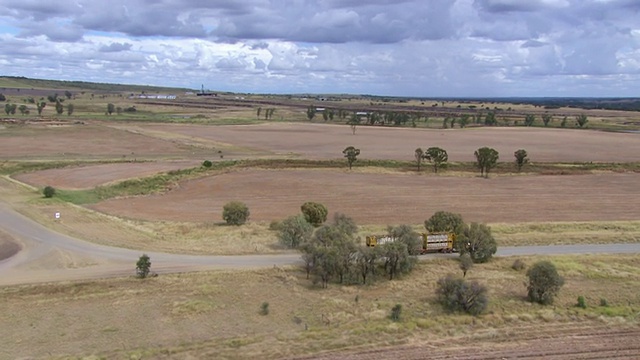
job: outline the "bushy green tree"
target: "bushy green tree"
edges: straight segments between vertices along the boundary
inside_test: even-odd
[[[278,238],[281,244],[290,248],[296,248],[302,244],[309,241],[313,235],[314,227],[305,219],[304,215],[300,214],[301,215],[291,216],[282,221],[278,229]]]
[[[307,109],[306,114],[308,119],[311,120],[315,117],[316,111],[316,107],[312,105],[310,105]]]
[[[350,236],[355,236],[358,230],[358,226],[352,218],[344,214],[340,213],[334,213],[333,225],[336,227],[342,232]]]
[[[527,287],[528,293],[528,299],[532,302],[536,302],[545,305],[552,304],[555,298],[564,284],[564,279],[559,274],[555,266],[549,261],[539,261],[532,266],[527,272],[527,276],[529,280]]]
[[[352,146],[349,146],[343,150],[344,157],[346,157],[348,162],[349,169],[351,170],[353,163],[357,160],[357,156],[361,155],[360,154],[360,149],[358,149]]]
[[[244,224],[248,219],[250,215],[250,211],[246,204],[238,201],[233,201],[228,203],[223,206],[223,211],[222,216],[226,223],[230,225],[236,225],[238,226]]]
[[[438,147],[431,147],[426,150],[424,155],[425,159],[431,162],[435,173],[437,173],[439,168],[446,166],[448,160],[448,156],[447,152],[443,149]]]
[[[474,263],[483,263],[489,261],[496,252],[497,250],[497,245],[495,240],[491,233],[490,227],[484,224],[472,223],[465,228],[462,240],[467,243],[459,249],[461,254],[468,253]]]
[[[306,221],[315,226],[319,226],[325,222],[327,218],[328,212],[327,208],[322,204],[314,202],[305,202],[301,207],[301,211]]]
[[[475,316],[484,312],[488,306],[489,300],[487,294],[487,288],[476,281],[469,282],[461,278],[451,275],[449,275],[438,280],[436,293],[438,302],[447,310],[453,312],[464,312]]]
[[[499,158],[499,153],[495,149],[486,147],[482,147],[474,152],[477,162],[476,161],[477,166],[481,171],[481,176],[488,177],[489,172],[491,168],[495,167]]]
[[[150,271],[151,265],[150,257],[148,255],[144,254],[139,258],[139,259],[136,264],[136,273],[139,278],[145,278],[149,275]]]
[[[111,103],[108,103],[107,106],[107,113],[108,115],[112,115],[113,113],[116,109],[115,105]]]
[[[514,152],[515,162],[518,171],[521,171],[522,167],[529,162],[527,151],[523,149],[520,149]]]
[[[203,167],[208,168],[212,167],[213,163],[209,160],[204,160],[202,164]]]
[[[461,215],[457,213],[450,212],[444,211],[438,211],[425,221],[424,225],[426,230],[430,233],[447,232],[452,232],[457,235],[461,235],[464,230],[465,224]]]
[[[587,115],[583,114],[580,114],[575,117],[577,125],[581,128],[585,126],[588,122],[588,118]]]
[[[54,187],[50,186],[46,186],[43,190],[43,194],[45,198],[51,198],[55,195],[56,191]]]

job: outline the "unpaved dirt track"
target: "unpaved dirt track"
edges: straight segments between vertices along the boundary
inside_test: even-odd
[[[53,231],[17,213],[6,204],[0,201],[0,228],[20,242],[23,248],[18,254],[0,262],[0,285],[86,279],[117,276],[133,276],[135,263],[143,251],[103,246],[73,238]],[[255,268],[299,264],[300,258],[299,254],[224,256],[201,256],[146,252],[152,260],[152,271],[159,273],[183,272],[227,268]],[[640,253],[640,243],[630,244],[503,247],[501,247],[497,255],[504,256],[541,254],[545,255],[583,253]],[[60,260],[52,262],[52,258]]]

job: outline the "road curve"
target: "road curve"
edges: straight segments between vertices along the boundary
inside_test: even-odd
[[[104,246],[85,241],[55,232],[16,212],[5,203],[0,202],[0,228],[8,233],[23,245],[22,251],[10,258],[0,261],[0,285],[88,279],[107,277],[132,275],[134,271],[134,264],[144,251]],[[301,260],[299,254],[222,256],[208,255],[187,255],[152,252],[144,252],[151,257],[153,271],[160,273],[182,272],[218,269],[259,268],[299,264]],[[500,247],[496,256],[550,255],[598,253],[640,253],[640,243],[628,244],[578,245]],[[69,264],[57,264],[47,266],[52,255],[66,259]]]

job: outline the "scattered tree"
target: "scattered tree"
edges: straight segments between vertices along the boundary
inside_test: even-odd
[[[328,213],[327,208],[323,205],[319,203],[313,202],[305,202],[301,207],[302,214],[303,214],[306,221],[314,226],[319,226],[326,221]]]
[[[391,310],[390,319],[395,322],[401,321],[400,320],[401,318],[402,306],[401,304],[396,304]]]
[[[485,311],[488,305],[487,288],[476,281],[468,282],[461,278],[451,275],[449,275],[438,280],[436,293],[438,302],[444,306],[448,311],[455,312],[464,312],[475,316],[480,314]]]
[[[529,127],[533,125],[535,120],[535,115],[531,114],[526,114],[528,115],[525,115],[524,125]]]
[[[43,194],[45,198],[51,198],[55,195],[56,191],[54,187],[50,186],[46,186],[43,190]]]
[[[424,155],[425,159],[431,162],[433,166],[435,174],[437,173],[439,168],[445,167],[448,160],[448,156],[447,152],[443,149],[438,147],[430,147],[425,151]]]
[[[36,104],[38,115],[42,115],[42,112],[44,108],[45,108],[47,104],[47,103],[43,101]]]
[[[429,219],[425,221],[424,225],[426,230],[430,233],[447,232],[452,232],[459,236],[463,234],[465,228],[465,224],[461,215],[460,214],[444,211],[438,211],[432,215]]]
[[[146,278],[149,274],[151,266],[150,256],[143,254],[139,259],[136,264],[136,273],[139,278]]]
[[[532,302],[536,302],[545,305],[552,304],[555,298],[564,284],[564,279],[559,275],[555,266],[550,261],[539,261],[532,266],[527,272],[527,276],[529,280],[527,287],[528,293],[528,299]]]
[[[583,114],[580,114],[575,117],[577,125],[581,128],[583,128],[588,122],[588,120],[587,115]]]
[[[483,147],[476,150],[474,154],[477,160],[477,166],[481,171],[481,175],[488,179],[488,175],[491,168],[495,167],[499,158],[499,154],[494,148]]]
[[[463,239],[467,244],[459,249],[462,254],[468,253],[475,264],[476,263],[483,263],[489,261],[491,258],[497,251],[497,245],[495,240],[491,233],[490,227],[484,224],[472,223],[469,226],[465,227]]]
[[[265,316],[269,314],[269,303],[267,302],[263,302],[261,305],[260,310],[260,314]]]
[[[460,256],[459,261],[460,261],[459,266],[463,273],[463,278],[466,277],[466,273],[471,269],[474,263],[469,253],[465,253]]]
[[[524,270],[526,268],[526,264],[523,260],[519,259],[516,259],[511,266],[513,270],[520,271]]]
[[[470,119],[470,115],[466,114],[465,114],[461,116],[458,122],[460,126],[460,128],[465,128],[469,123]]]
[[[344,214],[340,213],[334,213],[333,225],[337,228],[342,232],[350,236],[355,236],[358,230],[358,228],[354,220],[350,217]]]
[[[71,99],[72,95],[73,95],[70,91],[66,90],[65,93],[65,95],[67,99]]]
[[[282,221],[278,229],[278,238],[281,244],[290,248],[297,248],[302,244],[309,241],[313,235],[314,227],[306,220],[304,215],[300,214],[295,216],[291,216]]]
[[[55,107],[56,111],[57,114],[60,115],[64,112],[64,107],[60,101],[56,101]]]
[[[261,107],[258,107],[256,112],[257,118],[260,118],[260,116],[262,109]]]
[[[561,127],[564,128],[566,127],[567,121],[567,116],[564,116],[560,124]]]
[[[67,106],[67,112],[68,116],[71,116],[73,113],[75,109],[74,106],[74,104],[69,103]]]
[[[23,105],[20,105],[18,109],[19,109],[20,113],[23,115],[28,114],[28,107],[26,105],[22,104]]]
[[[360,119],[357,114],[357,113],[354,112],[350,118],[347,123],[351,128],[353,136],[354,134],[355,136],[357,126],[360,124]]]
[[[356,149],[355,147],[351,146],[347,147],[343,151],[344,156],[346,157],[348,162],[349,168],[351,171],[353,163],[357,160],[357,157],[360,153],[360,149]]]
[[[208,168],[212,167],[213,163],[209,160],[204,160],[202,164],[203,167]]]
[[[228,225],[234,225],[238,226],[243,224],[249,219],[250,212],[246,204],[238,201],[233,201],[228,203],[223,206],[223,211],[222,216],[225,221]]]
[[[116,109],[115,105],[111,103],[108,103],[107,106],[107,113],[108,115],[112,115],[113,113]]]
[[[576,306],[582,308],[582,309],[586,309],[587,307],[586,301],[584,296],[580,295],[577,299],[577,303]]]
[[[515,161],[518,172],[520,172],[523,166],[528,163],[529,159],[527,157],[528,155],[526,151],[527,150],[521,149],[518,150],[514,152]]]
[[[6,96],[4,94],[0,93],[0,100],[1,102],[6,101]]]
[[[414,156],[417,163],[418,171],[419,173],[421,169],[421,164],[425,154],[423,150],[421,148],[417,148],[414,153]]]
[[[315,117],[316,111],[316,107],[312,105],[310,105],[307,109],[306,113],[307,117],[310,121]]]
[[[420,234],[413,230],[413,228],[409,225],[404,224],[393,227],[389,226],[387,230],[388,234],[397,241],[406,244],[410,256],[411,255],[417,255],[421,253],[422,249],[422,239]]]
[[[389,280],[393,280],[396,275],[400,273],[407,273],[412,269],[417,259],[409,253],[409,249],[406,243],[401,241],[394,241],[383,244],[380,248],[380,253],[384,261],[384,268],[389,277]]]
[[[552,120],[552,116],[549,114],[543,114],[542,117],[543,123],[546,128],[548,125]]]

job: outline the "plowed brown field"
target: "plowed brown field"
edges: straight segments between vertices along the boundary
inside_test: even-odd
[[[339,212],[347,214],[360,224],[420,223],[434,212],[441,210],[460,212],[467,221],[484,222],[565,221],[614,220],[636,220],[640,210],[640,174],[634,173],[565,176],[561,175],[511,176],[489,178],[436,176],[432,175],[359,173],[337,170],[245,170],[184,182],[167,194],[127,199],[112,199],[93,206],[96,210],[127,217],[150,220],[215,221],[221,218],[221,210],[224,204],[233,200],[245,201],[251,212],[251,219],[255,221],[279,220],[299,212],[300,205],[307,201],[317,201],[326,205],[331,212]]]
[[[532,162],[623,162],[638,161],[640,152],[640,134],[593,131],[574,129],[557,129],[517,127],[446,129],[442,130],[359,126],[354,136],[347,125],[305,124],[288,124],[276,123],[272,124],[225,126],[181,125],[164,124],[139,126],[144,129],[203,138],[211,141],[228,143],[253,149],[288,155],[299,154],[303,157],[314,159],[341,158],[343,149],[350,145],[361,149],[360,159],[373,159],[412,160],[415,149],[437,146],[447,150],[450,161],[475,161],[474,151],[483,146],[493,147],[500,153],[501,161],[513,162],[513,152],[519,149],[526,149]]]
[[[36,172],[19,174],[14,178],[20,181],[36,186],[44,186],[49,185],[59,189],[84,189],[91,188],[111,182],[115,181],[119,181],[131,178],[149,176],[161,172],[199,166],[199,161],[160,161],[158,162],[145,162],[123,163],[104,164],[69,168],[51,169]]]

